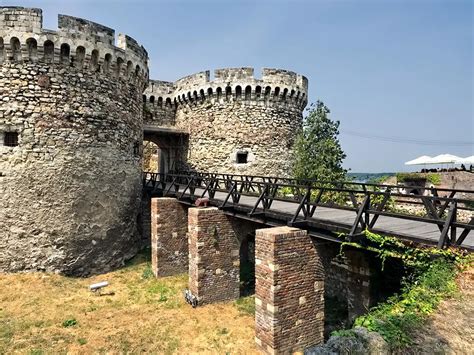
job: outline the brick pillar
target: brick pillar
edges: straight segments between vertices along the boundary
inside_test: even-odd
[[[256,339],[257,347],[264,352],[272,354],[300,351],[311,346],[323,343],[324,339],[324,272],[320,254],[320,247],[315,246],[306,231],[290,227],[276,227],[256,230],[256,249],[255,253],[256,263],[256,292],[255,296],[256,308]]]
[[[187,208],[176,199],[163,197],[164,198],[153,198],[151,202],[151,228],[152,266],[153,272],[156,277],[169,276],[181,273],[187,272],[188,268],[188,248],[187,231],[188,227]]]
[[[372,280],[375,275],[374,270],[371,268],[368,255],[361,251],[349,249],[344,251],[344,256],[346,261],[347,277],[347,287],[348,317],[350,324],[359,316],[366,313],[371,307],[375,305],[375,299],[372,290]]]
[[[192,208],[188,209],[189,225],[189,288],[192,294],[197,297],[200,305],[227,300],[237,299],[240,293],[239,286],[240,275],[239,244],[237,237],[229,217],[215,207],[208,208]]]

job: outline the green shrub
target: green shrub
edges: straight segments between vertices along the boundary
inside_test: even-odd
[[[341,253],[346,245],[373,251],[382,261],[382,269],[387,258],[397,258],[403,261],[404,265],[410,267],[413,271],[411,275],[403,281],[403,286],[401,292],[391,297],[385,302],[373,308],[366,314],[356,319],[353,326],[363,326],[370,331],[378,332],[388,343],[392,349],[404,349],[412,343],[412,335],[423,323],[428,315],[434,311],[441,300],[454,294],[457,289],[455,279],[458,272],[466,265],[472,264],[472,256],[456,250],[444,250],[433,248],[417,248],[408,245],[395,238],[381,236],[365,230],[364,234],[366,238],[363,245],[358,243],[341,243]],[[341,335],[341,331],[337,331],[334,335]]]
[[[175,291],[169,287],[162,283],[157,282],[159,283],[154,283],[150,285],[147,289],[148,293],[152,294],[153,295],[159,295],[158,299],[156,300],[159,302],[167,302],[171,297],[175,295]]]
[[[434,261],[427,271],[421,275],[411,284],[406,284],[401,294],[389,298],[388,301],[374,308],[367,314],[356,319],[354,326],[362,326],[366,328],[370,331],[378,332],[389,344],[394,349],[406,347],[411,344],[412,340],[411,336],[416,329],[421,326],[425,318],[434,311],[441,300],[453,294],[457,288],[454,280],[456,275],[456,268],[454,264],[442,259]]]
[[[424,183],[425,181],[430,183],[434,185],[438,185],[441,184],[441,178],[440,174],[434,173],[398,173],[396,174],[397,182],[399,183],[403,183],[409,181],[411,181],[417,183]]]
[[[408,181],[425,181],[426,179],[427,178],[423,175],[425,174],[415,173],[397,173],[396,175],[397,181],[398,183],[402,183]]]
[[[64,321],[63,320],[62,326],[65,327],[72,327],[77,325],[78,323],[76,319],[74,318],[70,318],[68,319]]]
[[[151,265],[149,264],[148,263],[142,273],[142,278],[145,279],[150,279],[154,277],[154,276]]]
[[[427,181],[428,181],[434,185],[440,185],[441,183],[441,176],[440,174],[432,173],[428,173],[427,176]]]
[[[349,337],[354,338],[352,337],[357,337],[352,329],[344,329],[342,330],[337,330],[331,333],[332,336]]]

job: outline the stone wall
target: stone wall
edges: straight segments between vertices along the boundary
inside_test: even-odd
[[[141,169],[140,146],[143,138],[142,125],[142,93],[148,79],[147,52],[129,37],[120,36],[120,47],[114,47],[114,31],[88,21],[61,15],[57,32],[42,29],[41,9],[0,8],[0,134],[2,138],[0,152],[0,271],[35,270],[59,271],[67,274],[82,275],[105,271],[122,264],[124,260],[134,255],[139,243],[137,225],[141,196]],[[18,146],[5,146],[6,131],[18,135]]]
[[[151,239],[152,253],[152,266],[153,272],[156,277],[169,276],[183,273],[188,271],[188,239],[187,235],[188,227],[188,221],[187,208],[176,199],[163,197],[164,198],[153,198],[151,202],[151,207],[152,235]]]
[[[209,71],[197,73],[178,80],[173,83],[152,81],[144,96],[148,113],[144,125],[164,127],[172,126],[189,136],[183,160],[187,169],[202,171],[281,176],[290,176],[292,148],[298,130],[301,126],[303,110],[307,102],[307,81],[305,77],[289,71],[274,69],[264,69],[260,80],[253,77],[253,68],[231,68],[216,70],[212,81]],[[238,155],[243,156],[245,161],[239,160]]]
[[[375,277],[375,269],[370,262],[370,257],[367,252],[356,250],[348,249],[344,251],[346,263],[347,275],[347,288],[348,314],[349,322],[351,323],[359,316],[368,312],[371,307],[375,305],[376,299],[374,292],[374,285],[373,281]]]
[[[324,253],[324,247],[314,245],[306,231],[288,227],[276,227],[256,231],[256,292],[255,296],[256,310],[256,342],[259,349],[266,353],[292,353],[322,343],[324,339],[324,268],[321,260]]]
[[[174,127],[176,124],[176,105],[173,98],[175,87],[173,83],[169,82],[154,80],[150,80],[147,88],[143,96],[143,100],[145,108],[144,121],[145,126]]]
[[[209,71],[191,75],[174,82],[148,81],[148,53],[133,38],[120,34],[116,38],[114,29],[83,19],[59,14],[57,31],[42,29],[42,10],[19,7],[0,7],[0,194],[0,271],[45,270],[80,275],[106,271],[122,264],[143,243],[138,234],[149,235],[148,227],[139,230],[138,225],[150,218],[139,214],[150,210],[147,201],[141,206],[141,147],[144,136],[166,149],[162,156],[164,170],[185,168],[199,170],[266,175],[289,175],[291,149],[307,100],[307,79],[291,71],[264,68],[261,79],[254,78],[252,68],[217,69],[212,80]],[[18,137],[18,145],[8,146],[11,136]]]
[[[200,305],[227,300],[237,299],[240,293],[239,286],[239,241],[230,217],[225,215],[224,212],[214,207],[207,208],[190,208],[188,211],[189,225],[189,288],[192,294],[197,297]]]

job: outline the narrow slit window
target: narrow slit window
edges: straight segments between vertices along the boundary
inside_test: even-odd
[[[4,145],[6,146],[13,147],[18,146],[18,132],[5,132],[4,139]]]
[[[237,164],[246,164],[248,161],[248,152],[238,152],[237,155]]]

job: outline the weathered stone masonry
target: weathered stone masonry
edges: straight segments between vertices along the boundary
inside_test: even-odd
[[[138,239],[137,222],[141,196],[140,159],[140,146],[142,139],[142,94],[148,78],[147,52],[128,36],[119,35],[119,47],[114,46],[114,31],[109,28],[77,18],[60,15],[58,32],[42,30],[42,14],[40,9],[0,8],[0,138],[11,132],[18,135],[18,147],[0,145],[0,271],[33,270],[59,271],[70,274],[85,274],[105,271],[121,264],[136,252]]]
[[[209,71],[194,74],[173,82],[148,81],[148,53],[133,39],[119,33],[116,46],[114,29],[79,18],[59,14],[58,31],[43,30],[41,9],[0,6],[0,271],[44,270],[76,275],[104,272],[118,266],[131,257],[149,236],[149,204],[146,195],[143,209],[148,216],[141,216],[141,148],[144,135],[159,142],[168,151],[161,155],[167,160],[166,169],[178,168],[263,175],[288,175],[292,144],[302,119],[302,112],[307,102],[307,78],[290,71],[264,68],[261,79],[253,77],[253,68],[233,68],[216,70],[212,79]]]
[[[289,176],[292,148],[296,134],[302,123],[302,111],[306,105],[308,81],[305,77],[290,71],[274,69],[263,69],[262,79],[255,79],[253,68],[216,69],[212,81],[209,70],[185,77],[173,83],[152,81],[144,96],[148,113],[145,117],[145,125],[160,127],[164,129],[174,128],[189,135],[184,148],[174,154],[182,164],[181,168],[205,171],[276,176]],[[243,157],[244,161],[239,161],[239,154]]]

